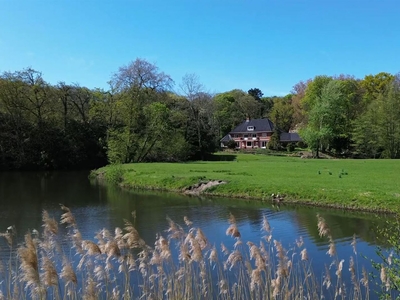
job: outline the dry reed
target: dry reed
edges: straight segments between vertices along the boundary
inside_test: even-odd
[[[19,269],[14,272],[10,269],[10,276],[3,276],[8,283],[0,286],[0,299],[22,299],[26,297],[25,290],[29,291],[31,299],[44,299],[49,296],[53,299],[252,299],[305,299],[334,298],[369,299],[369,278],[366,269],[362,268],[362,278],[359,277],[355,235],[351,244],[355,257],[349,258],[349,267],[345,268],[345,261],[337,258],[336,247],[331,232],[324,218],[318,215],[318,229],[320,236],[326,238],[329,243],[327,253],[333,260],[331,266],[326,265],[321,282],[313,273],[312,262],[302,237],[295,241],[294,247],[286,249],[280,241],[273,238],[271,225],[264,215],[261,230],[267,235],[257,244],[251,241],[244,241],[235,218],[231,213],[228,220],[229,225],[225,233],[232,237],[233,246],[231,250],[222,243],[220,249],[210,244],[204,232],[186,217],[184,219],[185,229],[167,217],[168,227],[166,235],[158,234],[153,247],[148,246],[140,236],[134,225],[137,214],[133,213],[134,223],[125,220],[125,228],[115,228],[114,234],[104,228],[96,233],[94,240],[82,239],[78,226],[70,209],[62,205],[63,212],[60,223],[68,229],[68,239],[74,255],[67,255],[67,249],[60,246],[58,224],[43,210],[43,235],[27,233],[23,244],[17,248]],[[10,228],[7,232],[0,234],[12,248],[13,243],[14,229]],[[382,283],[386,288],[390,286],[386,272],[386,267],[382,266],[380,276]],[[348,270],[351,281],[346,288],[342,274]],[[177,250],[177,255],[173,254],[173,248]]]

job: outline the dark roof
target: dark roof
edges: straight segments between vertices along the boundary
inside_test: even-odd
[[[269,118],[266,118],[262,119],[255,119],[247,120],[242,123],[232,130],[230,133],[235,133],[254,132],[272,132],[274,129],[274,125],[271,120],[267,119]],[[253,126],[255,130],[247,130],[248,126]]]
[[[224,136],[220,141],[220,142],[224,143],[229,141],[233,139],[232,138],[230,134],[228,134]]]
[[[281,133],[280,136],[280,141],[283,142],[297,142],[302,141],[301,137],[297,134],[299,133]]]

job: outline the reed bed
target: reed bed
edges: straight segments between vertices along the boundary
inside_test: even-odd
[[[188,219],[184,218],[181,225],[167,218],[168,226],[166,231],[157,235],[154,245],[148,246],[135,228],[135,213],[132,214],[132,221],[125,220],[125,228],[116,228],[112,231],[103,229],[96,233],[93,240],[84,240],[71,210],[62,205],[63,212],[60,222],[56,222],[47,212],[43,210],[43,223],[41,233],[36,230],[26,233],[23,244],[15,246],[14,242],[16,234],[15,228],[9,227],[1,236],[6,240],[10,255],[7,261],[2,262],[0,270],[0,299],[266,299],[369,299],[371,279],[365,268],[359,268],[356,240],[355,236],[352,243],[354,257],[350,257],[346,263],[337,257],[334,240],[324,219],[318,215],[318,225],[319,234],[329,239],[330,245],[327,254],[332,260],[331,265],[326,265],[322,279],[315,275],[312,266],[312,258],[308,257],[306,246],[301,237],[295,241],[294,246],[287,249],[273,236],[273,232],[265,216],[262,224],[263,238],[257,244],[246,240],[242,236],[234,216],[230,215],[228,219],[226,234],[232,237],[234,244],[230,250],[223,244],[211,245],[202,230],[198,228]],[[384,290],[389,283],[382,267],[380,284]],[[350,282],[344,282],[343,272],[350,272]],[[59,226],[65,227],[68,233],[66,237],[62,234]]]

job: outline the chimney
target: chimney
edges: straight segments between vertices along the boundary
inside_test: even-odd
[[[247,115],[246,120],[247,123],[248,121],[249,123],[250,119]]]

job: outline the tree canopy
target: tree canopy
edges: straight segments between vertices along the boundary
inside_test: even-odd
[[[170,76],[148,61],[139,58],[121,67],[110,77],[108,90],[89,89],[76,83],[58,82],[55,86],[46,82],[42,73],[31,68],[0,74],[0,169],[54,169],[93,168],[109,163],[119,163],[153,161],[183,161],[191,159],[204,159],[218,148],[219,140],[246,118],[270,118],[275,124],[277,131],[274,138],[279,137],[279,131],[297,131],[317,157],[321,150],[337,156],[400,158],[400,76],[383,72],[358,79],[348,75],[331,76],[321,75],[295,84],[290,94],[283,96],[265,96],[259,88],[250,88],[247,92],[237,89],[213,95],[207,91],[197,75],[193,73],[186,74],[178,86],[178,92],[173,92],[174,82]]]

